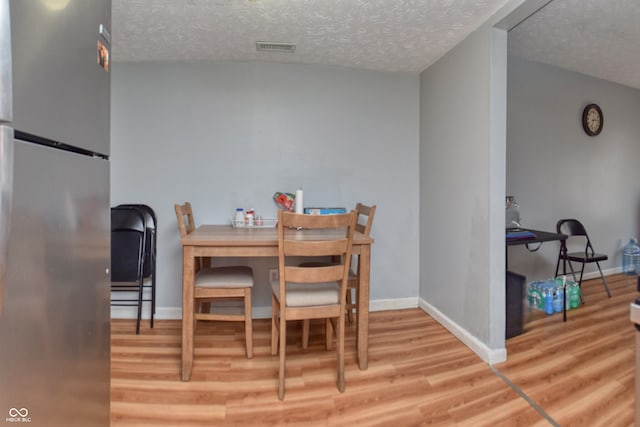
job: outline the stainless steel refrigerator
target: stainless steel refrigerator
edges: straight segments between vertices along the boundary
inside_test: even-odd
[[[111,0],[0,0],[0,425],[61,426],[109,426],[110,355],[109,298],[110,235],[109,224],[110,77],[109,66]]]

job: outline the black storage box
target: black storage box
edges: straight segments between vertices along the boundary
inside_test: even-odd
[[[506,319],[505,338],[507,339],[522,334],[523,330],[523,313],[524,293],[526,278],[524,276],[508,271],[506,273],[506,287],[505,291],[506,299]]]

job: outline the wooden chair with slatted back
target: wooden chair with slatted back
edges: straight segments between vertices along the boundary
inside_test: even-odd
[[[246,266],[210,267],[207,260],[206,266],[198,262],[195,267],[196,271],[194,295],[195,307],[194,320],[243,321],[245,325],[246,354],[249,359],[253,357],[252,301],[251,294],[254,282],[252,269]],[[190,202],[181,205],[175,204],[175,210],[182,239],[195,230],[195,222]],[[243,313],[222,313],[210,312],[209,302],[213,300],[231,300],[233,299],[242,300],[244,309]]]
[[[360,263],[358,254],[358,261],[356,269],[351,268],[349,276],[348,287],[346,297],[346,309],[348,322],[351,324],[354,319],[354,314],[357,314],[358,304],[357,306],[358,298],[359,268]],[[356,226],[355,230],[367,236],[371,235],[370,234],[376,209],[376,205],[368,206],[358,202],[355,207],[356,217]],[[308,348],[310,322],[305,320],[302,325],[302,345],[304,349]],[[320,265],[323,263],[313,262],[307,262],[300,265],[305,266]]]
[[[349,323],[353,322],[353,314],[357,314],[358,288],[360,269],[360,262],[359,255],[357,255],[358,262],[355,270],[351,269],[349,277],[346,305],[347,312]],[[366,236],[370,235],[371,230],[376,209],[376,205],[368,206],[358,202],[356,205],[355,211],[357,216],[356,231],[360,232]],[[352,296],[352,292],[355,292],[355,296]]]
[[[190,202],[186,202],[182,205],[175,205],[176,213],[178,217],[178,224],[181,236],[185,236],[190,233],[194,231],[196,228],[194,217],[192,209]],[[210,258],[208,257],[203,258],[199,257],[196,261],[196,271],[202,268],[210,268]]]
[[[332,215],[310,215],[290,213],[279,210],[278,215],[278,243],[279,279],[271,282],[272,294],[272,328],[271,347],[273,356],[279,353],[279,382],[278,393],[279,399],[283,400],[285,389],[286,354],[286,321],[293,320],[325,319],[327,344],[327,348],[331,349],[332,329],[336,336],[337,370],[337,387],[341,393],[345,388],[344,365],[345,320],[346,316],[345,304],[356,218],[355,213]],[[320,257],[318,256],[337,257],[340,261],[336,264],[305,267],[297,264],[300,257]]]

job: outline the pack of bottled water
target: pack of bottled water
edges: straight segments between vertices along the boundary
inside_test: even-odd
[[[569,310],[579,308],[581,299],[580,296],[580,288],[577,283],[566,279],[566,276],[561,276],[544,280],[530,282],[527,286],[527,302],[530,309],[542,311],[549,315],[563,311],[563,305]],[[564,290],[566,287],[566,300]]]

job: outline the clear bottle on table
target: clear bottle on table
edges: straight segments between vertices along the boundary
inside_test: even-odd
[[[236,227],[240,227],[244,226],[244,221],[245,221],[243,208],[237,208],[236,211],[234,218],[234,226]]]

